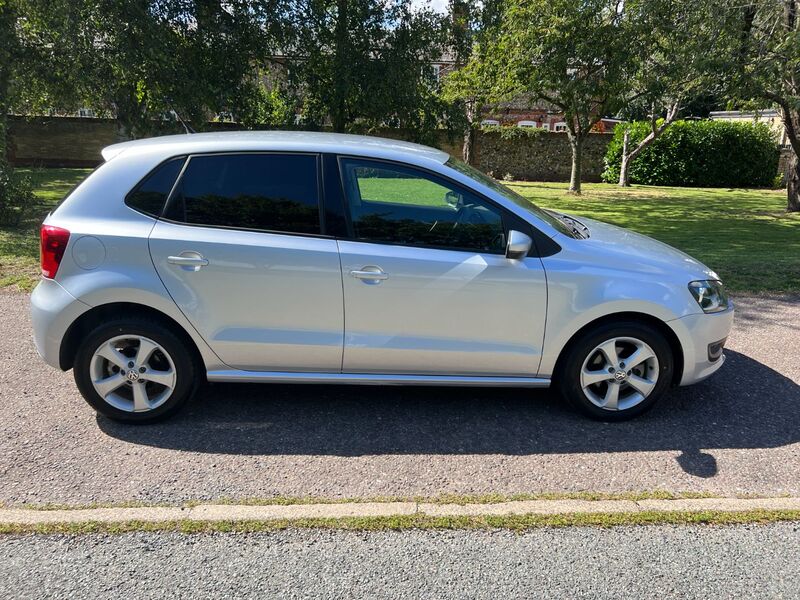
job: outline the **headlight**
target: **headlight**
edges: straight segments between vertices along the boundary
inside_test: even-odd
[[[729,302],[724,290],[722,282],[714,280],[706,280],[704,281],[694,281],[688,284],[689,290],[704,312],[709,313],[713,313],[726,310],[729,306]]]

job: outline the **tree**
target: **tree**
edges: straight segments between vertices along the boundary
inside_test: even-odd
[[[7,149],[7,117],[9,110],[9,95],[14,66],[18,59],[19,48],[17,43],[16,26],[17,17],[15,8],[9,0],[0,0],[0,39],[5,40],[0,46],[0,170],[4,166]]]
[[[200,126],[217,113],[235,109],[238,102],[249,101],[247,94],[253,90],[254,63],[261,54],[276,44],[272,19],[281,14],[279,0],[195,0],[191,2],[161,2],[157,0],[133,0],[126,2],[111,0],[10,0],[19,4],[18,32],[24,56],[24,77],[17,77],[13,92],[14,104],[21,110],[32,112],[51,109],[68,110],[88,106],[116,117],[127,134],[135,137],[163,129],[166,120],[176,113]]]
[[[733,39],[736,51],[732,53],[736,64],[733,79],[734,97],[758,99],[774,104],[778,107],[792,151],[788,174],[787,197],[787,210],[793,212],[800,211],[800,132],[800,0],[747,0],[729,7],[727,14],[733,25]]]
[[[644,112],[650,124],[650,132],[639,143],[632,147],[629,142],[629,130],[625,131],[619,180],[619,186],[629,186],[629,170],[631,163],[677,119],[683,106],[689,101],[713,91],[723,71],[718,44],[724,30],[723,21],[717,17],[720,6],[717,0],[629,0],[626,5],[630,27],[630,49],[633,65],[624,113]]]
[[[583,144],[593,127],[603,116],[615,113],[623,102],[632,63],[629,45],[630,33],[627,21],[627,3],[619,0],[509,0],[496,35],[486,41],[486,47],[472,57],[463,77],[471,77],[494,100],[524,94],[534,101],[543,100],[563,111],[572,153],[572,164],[569,191],[578,195],[581,190],[581,169]]]
[[[487,46],[486,40],[497,34],[506,0],[450,0],[449,5],[451,18],[449,46],[454,59],[454,71],[446,78],[442,93],[445,100],[461,107],[464,124],[462,151],[462,158],[467,164],[471,162],[475,136],[475,124],[480,115],[481,108],[489,101],[483,81],[487,78],[479,73],[477,68],[463,69],[472,57],[474,63],[485,64],[485,60],[478,59]]]
[[[434,130],[447,113],[447,107],[437,95],[432,63],[440,57],[445,43],[443,18],[429,9],[414,9],[408,0],[294,0],[291,7],[293,33],[286,57],[290,87],[296,89],[307,124],[320,126],[329,118],[334,131],[340,132],[388,126],[402,127],[421,139]]]

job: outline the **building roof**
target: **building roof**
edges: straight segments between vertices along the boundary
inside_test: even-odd
[[[272,151],[325,152],[391,159],[401,159],[413,162],[433,161],[441,164],[448,160],[449,155],[441,150],[409,142],[377,137],[332,133],[296,131],[238,131],[162,136],[119,143],[103,148],[102,155],[107,161],[121,154],[157,154],[165,157],[188,153],[201,153],[243,151]]]

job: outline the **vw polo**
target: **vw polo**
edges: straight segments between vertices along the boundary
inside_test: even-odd
[[[41,227],[41,280],[32,294],[31,307],[36,347],[48,365],[73,372],[77,387],[93,409],[115,420],[139,423],[165,418],[185,405],[202,381],[556,387],[562,397],[591,417],[611,421],[633,417],[651,408],[674,385],[691,385],[721,368],[734,312],[717,275],[695,259],[655,240],[604,223],[543,210],[486,175],[436,149],[392,140],[323,133],[244,132],[171,136],[116,144],[103,150],[104,162],[51,213]]]

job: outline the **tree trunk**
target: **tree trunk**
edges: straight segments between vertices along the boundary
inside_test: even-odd
[[[787,212],[800,212],[800,159],[795,152],[790,155],[787,171]]]
[[[464,135],[462,149],[462,158],[465,163],[471,164],[475,138],[475,133],[473,125],[474,117],[474,107],[472,102],[467,102],[466,113],[467,126],[464,132]]]
[[[472,159],[474,143],[475,133],[474,129],[471,124],[465,129],[462,150],[462,158],[465,163],[470,164],[472,163]]]
[[[675,100],[670,106],[667,112],[667,116],[661,125],[657,125],[655,106],[652,107],[651,124],[651,132],[632,150],[630,150],[630,128],[625,129],[623,145],[621,165],[619,182],[619,186],[624,187],[630,187],[630,166],[635,158],[648,146],[657,139],[670,124],[674,122],[677,116],[679,108],[679,101]]]
[[[629,174],[629,153],[630,129],[626,128],[623,139],[623,144],[619,180],[618,185],[621,187],[630,187]]]
[[[570,142],[572,153],[572,160],[570,182],[568,191],[573,194],[580,195],[581,193],[582,156],[582,146],[583,138],[579,135],[570,135]]]

